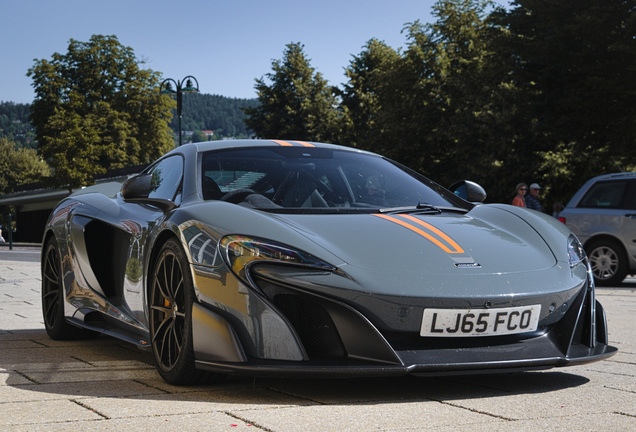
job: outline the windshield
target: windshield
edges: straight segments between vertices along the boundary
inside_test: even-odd
[[[425,205],[446,207],[456,206],[458,202],[452,195],[447,199],[434,189],[440,187],[418,176],[381,157],[363,153],[326,148],[260,147],[210,151],[203,154],[202,190],[205,199],[222,199],[230,201],[236,196],[241,196],[236,202],[246,202],[253,207],[267,209],[377,209]]]

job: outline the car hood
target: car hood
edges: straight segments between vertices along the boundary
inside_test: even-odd
[[[438,215],[396,214],[297,215],[276,215],[275,217],[296,231],[329,251],[350,266],[370,271],[382,269],[400,273],[455,274],[459,271],[468,271],[472,274],[498,274],[546,270],[556,265],[556,258],[544,240],[535,229],[518,216],[503,210],[491,209],[491,211],[463,214],[447,213]]]
[[[197,205],[184,220],[192,220],[194,215],[225,214],[222,229],[218,224],[206,223],[219,235],[236,234],[273,240],[312,255],[339,269],[333,276],[320,281],[312,280],[308,286],[337,295],[338,290],[372,293],[393,296],[422,297],[468,297],[486,294],[490,296],[518,296],[565,291],[585,281],[585,267],[570,269],[566,243],[570,231],[554,218],[524,209],[499,204],[479,205],[466,214],[447,212],[435,215],[411,214],[284,214],[249,209],[227,203],[219,203],[212,210]],[[295,275],[308,281],[309,275]]]

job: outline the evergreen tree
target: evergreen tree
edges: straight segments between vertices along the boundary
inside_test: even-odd
[[[341,92],[343,112],[347,121],[343,123],[344,127],[341,142],[356,147],[383,153],[388,152],[390,146],[391,132],[395,130],[390,123],[383,121],[381,117],[385,113],[395,109],[402,103],[398,90],[400,80],[396,69],[399,65],[401,58],[398,52],[377,39],[372,39],[366,45],[364,50],[352,59],[345,71],[348,81]]]
[[[256,79],[256,88],[260,105],[254,108],[244,109],[247,115],[246,124],[258,137],[314,141],[332,141],[337,137],[341,127],[342,117],[337,109],[338,103],[333,91],[321,74],[316,72],[303,52],[303,46],[298,43],[287,44],[282,60],[272,61],[273,72],[265,74],[271,85],[264,79]]]
[[[419,159],[421,170],[446,185],[462,178],[469,178],[487,186],[501,157],[500,144],[494,135],[499,132],[492,127],[502,114],[502,106],[492,102],[502,99],[498,96],[502,75],[501,71],[492,67],[495,57],[489,42],[490,25],[487,20],[486,10],[492,5],[489,1],[477,0],[441,0],[433,6],[433,15],[438,19],[434,22],[423,26],[416,23],[408,27],[409,44],[405,53],[406,67],[416,90],[407,107],[412,112],[416,113],[404,127],[411,131],[410,140],[419,146]]]
[[[487,10],[491,5],[490,1],[467,0],[441,0],[433,8],[434,23],[424,25],[417,21],[406,25],[407,47],[403,53],[398,53],[375,39],[368,43],[364,52],[353,60],[347,71],[349,82],[345,86],[342,99],[353,124],[353,142],[361,138],[366,147],[410,166],[446,185],[462,178],[469,178],[488,186],[501,158],[501,143],[493,126],[502,121],[508,105],[502,103],[504,87],[501,82],[507,71],[495,65],[497,60],[491,45],[492,26],[487,20]]]
[[[53,177],[56,185],[73,188],[92,183],[94,174],[101,173],[108,169],[150,162],[174,146],[168,125],[174,101],[158,93],[159,74],[148,69],[142,69],[131,48],[122,46],[115,36],[93,35],[89,42],[70,41],[67,54],[54,53],[51,61],[38,59],[28,73],[33,80],[36,96],[31,108],[31,121],[35,128],[40,152],[45,159],[49,160],[54,172]]]

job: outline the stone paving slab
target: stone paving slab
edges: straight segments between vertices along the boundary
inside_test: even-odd
[[[289,407],[306,406],[316,404],[303,398],[282,394],[265,388],[239,389],[215,389],[208,391],[173,394],[163,394],[150,397],[145,395],[132,397],[124,399],[116,397],[81,399],[84,405],[108,418],[128,418],[149,417],[168,412],[172,415],[191,414],[211,412],[220,412],[241,411],[255,409],[269,411]]]
[[[0,385],[0,401],[9,402],[32,402],[45,400],[64,399],[69,399],[78,400],[88,398],[114,397],[125,398],[152,395],[166,394],[165,392],[134,380],[115,380],[111,381],[101,381],[93,385],[87,386],[85,382],[48,383],[44,384],[26,383],[11,385]]]
[[[1,430],[9,432],[76,432],[80,431],[103,432],[123,431],[130,432],[205,432],[258,432],[266,430],[243,421],[227,413],[213,412],[212,413],[177,415],[162,415],[140,418],[132,420],[128,418],[118,419],[80,420],[41,424],[32,423],[7,427]]]
[[[267,430],[280,431],[340,431],[344,432],[375,431],[399,431],[436,430],[452,423],[454,430],[473,430],[474,426],[488,424],[490,428],[497,425],[502,426],[506,424],[505,420],[468,410],[458,409],[452,405],[430,401],[360,404],[344,404],[283,408],[275,410],[244,411],[237,414],[245,421],[252,422]]]
[[[60,400],[50,400],[31,402],[16,402],[4,403],[2,408],[5,413],[0,419],[0,427],[18,424],[34,424],[64,422],[83,420],[98,420],[102,418],[99,414],[85,408],[72,400],[58,399]]]
[[[47,337],[41,318],[39,263],[0,261],[0,430],[12,432],[27,431],[113,431],[249,431],[253,432],[316,431],[513,431],[518,432],[544,430],[575,431],[636,431],[636,333],[634,329],[636,310],[636,279],[631,278],[620,288],[597,290],[597,296],[607,310],[610,342],[621,349],[617,355],[606,361],[573,367],[515,374],[433,378],[416,376],[372,379],[271,379],[233,376],[221,384],[177,387],[165,383],[154,369],[151,355],[123,342],[107,337],[77,341],[53,341]]]

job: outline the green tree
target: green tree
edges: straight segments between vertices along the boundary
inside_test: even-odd
[[[16,187],[25,184],[37,182],[49,175],[49,168],[42,158],[38,156],[35,149],[19,148],[9,139],[0,137],[0,194],[4,194],[14,192]]]
[[[413,167],[446,186],[462,178],[470,179],[482,183],[492,200],[508,201],[514,183],[527,178],[540,166],[541,160],[532,160],[532,147],[527,145],[532,133],[532,125],[519,115],[517,104],[523,103],[523,96],[511,72],[514,63],[500,48],[505,46],[507,29],[489,18],[493,3],[487,0],[440,0],[433,7],[434,22],[426,25],[416,21],[405,26],[407,45],[399,59],[383,70],[382,79],[366,92],[379,102],[380,109],[373,115],[376,142],[373,149]]]
[[[81,42],[71,39],[66,54],[53,53],[52,60],[37,60],[27,75],[32,78],[36,96],[31,108],[31,122],[35,128],[40,154],[49,161],[54,171],[53,176],[55,185],[71,188],[93,183],[93,175],[109,169],[150,162],[174,146],[168,123],[172,116],[171,108],[175,104],[170,98],[160,95],[157,90],[160,74],[148,69],[142,69],[131,48],[121,45],[115,36],[93,35],[89,42]]]
[[[510,202],[516,182],[540,182],[548,196],[543,199],[546,209],[555,201],[566,201],[585,179],[603,172],[636,170],[636,81],[633,77],[636,66],[636,0],[515,0],[507,9],[497,8],[491,0],[439,0],[433,7],[434,23],[410,23],[405,26],[406,48],[396,51],[373,38],[346,68],[348,81],[337,95],[342,101],[334,110],[334,99],[320,117],[300,108],[310,99],[307,83],[319,75],[310,67],[299,44],[288,45],[283,60],[274,62],[269,84],[257,79],[260,106],[247,111],[251,116],[249,124],[258,135],[313,140],[316,135],[334,137],[334,141],[378,152],[409,165],[445,185],[464,177],[485,185],[490,201]],[[316,117],[323,119],[321,134],[309,134],[308,127]]]
[[[340,94],[342,110],[347,121],[343,122],[343,133],[340,141],[345,144],[386,154],[391,138],[391,132],[395,130],[390,122],[384,121],[382,117],[384,113],[390,112],[400,106],[402,99],[399,91],[400,81],[397,69],[401,61],[400,54],[380,40],[372,39],[366,45],[364,50],[352,59],[345,71],[348,80]]]
[[[411,118],[407,127],[413,131],[424,157],[419,159],[426,172],[439,181],[447,185],[461,178],[467,178],[478,181],[491,190],[488,180],[492,179],[500,157],[501,144],[493,134],[493,127],[502,114],[499,95],[501,88],[501,71],[492,67],[495,57],[489,42],[490,27],[486,12],[492,2],[480,0],[441,0],[434,5],[433,14],[438,20],[422,27],[416,23],[408,28],[409,45],[405,54],[405,58],[413,76],[417,77],[417,90],[410,109],[420,115]]]
[[[407,47],[403,53],[398,53],[380,42],[372,40],[361,55],[354,58],[347,70],[349,81],[345,86],[342,99],[352,120],[354,131],[352,141],[361,138],[367,147],[413,167],[446,185],[462,178],[469,178],[482,183],[492,178],[493,171],[499,164],[501,143],[492,127],[502,120],[506,105],[501,103],[503,90],[502,79],[506,71],[494,66],[496,58],[490,44],[492,27],[487,20],[487,11],[491,5],[490,1],[467,0],[441,0],[434,5],[433,12],[436,22],[424,25],[417,21],[406,25]]]
[[[303,52],[303,45],[296,43],[287,44],[282,60],[274,60],[272,64],[273,72],[266,74],[266,79],[257,79],[255,87],[260,104],[259,106],[245,109],[247,126],[259,137],[315,141],[333,141],[338,134],[342,117],[338,109],[338,103],[333,88],[329,86],[321,74],[316,72]]]

